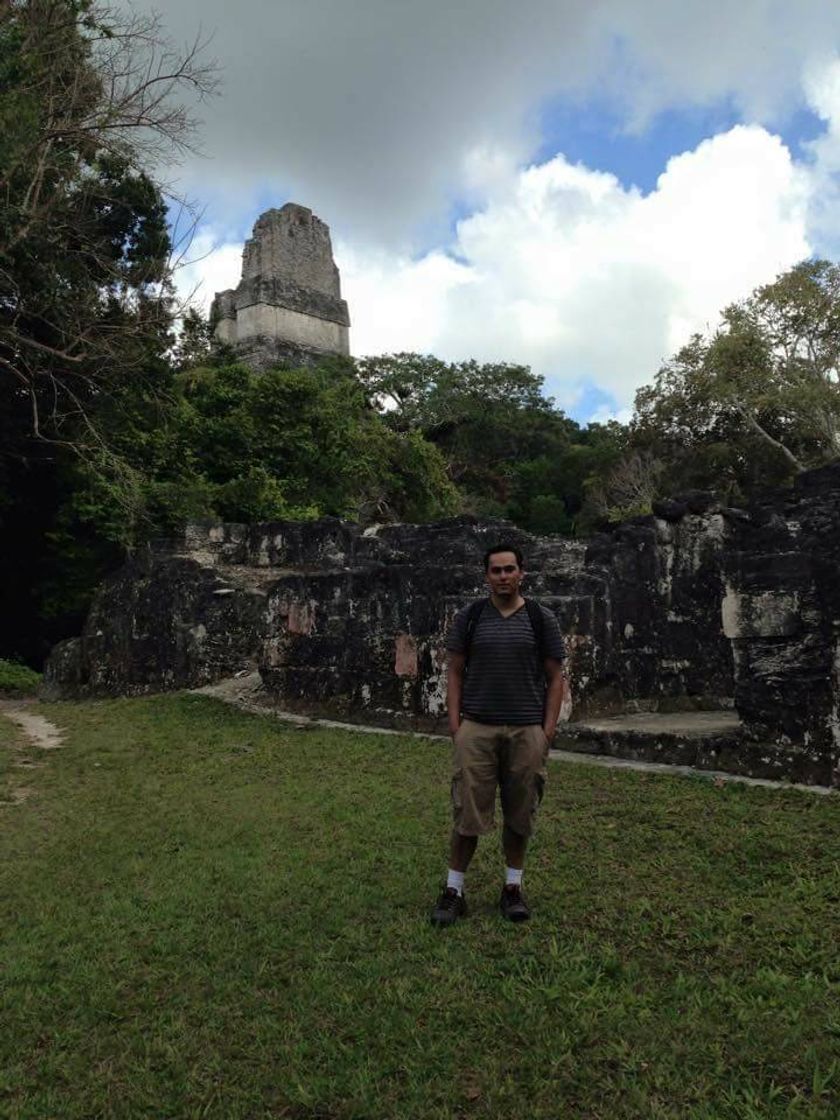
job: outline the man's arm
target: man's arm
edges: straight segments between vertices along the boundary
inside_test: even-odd
[[[454,737],[461,723],[461,708],[465,659],[465,654],[461,653],[450,652],[448,656],[447,671],[447,704],[450,735]]]
[[[543,727],[544,734],[549,742],[553,741],[562,704],[567,688],[567,683],[562,661],[552,658],[545,658],[544,663],[544,669],[547,682]]]

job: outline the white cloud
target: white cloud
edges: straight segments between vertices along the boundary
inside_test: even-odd
[[[836,131],[840,124],[840,60],[836,56],[819,64],[809,67],[804,76],[803,83],[808,102],[814,111]]]
[[[459,224],[448,274],[439,253],[415,262],[377,257],[373,266],[359,249],[342,261],[344,285],[354,322],[353,349],[357,353],[397,348],[430,350],[445,358],[524,361],[543,374],[561,403],[572,401],[580,381],[593,381],[626,408],[636,388],[654,375],[660,363],[694,332],[716,322],[721,308],[809,253],[806,231],[807,181],[779,140],[760,127],[738,127],[672,159],[649,195],[626,189],[612,176],[571,165],[561,157],[510,175],[504,193],[497,188],[495,202]],[[440,268],[449,280],[427,300],[428,280]],[[409,317],[395,334],[383,327],[402,306]]]
[[[357,355],[403,351],[430,352],[438,341],[439,324],[446,318],[448,305],[460,286],[472,284],[471,270],[440,251],[433,252],[416,261],[379,252],[370,253],[340,244],[336,246],[336,256],[340,265],[343,293],[350,303],[352,350]]]
[[[185,259],[176,272],[176,282],[180,298],[199,307],[206,313],[216,292],[235,287],[240,280],[243,243],[227,241],[214,227],[205,226],[198,231],[185,255]]]
[[[619,415],[630,405],[635,389],[652,378],[660,364],[694,332],[715,324],[722,308],[809,254],[808,209],[814,183],[812,170],[795,164],[782,141],[762,128],[739,126],[671,159],[650,194],[624,188],[614,176],[569,163],[562,156],[520,171],[500,153],[477,162],[492,183],[492,202],[459,223],[448,254],[438,249],[417,259],[338,240],[336,254],[352,317],[351,342],[355,355],[400,350],[432,352],[446,359],[506,360],[527,363],[546,378],[548,389],[565,408],[573,405],[583,383],[594,383],[615,398]],[[210,252],[191,274],[206,277],[206,296],[237,281],[241,246],[227,243]]]
[[[628,424],[632,418],[633,412],[631,408],[616,409],[606,405],[599,405],[589,419],[593,423],[599,423],[604,424],[610,421],[615,421],[621,424]]]
[[[805,76],[804,85],[810,106],[826,125],[825,130],[819,137],[804,146],[809,160],[808,171],[811,182],[812,203],[810,221],[822,253],[833,256],[840,255],[840,129],[840,59],[834,57],[809,68]]]
[[[627,107],[630,119],[639,122],[664,108],[709,104],[723,100],[731,101],[744,119],[765,122],[781,119],[803,104],[801,78],[803,68],[824,57],[840,33],[840,9],[834,0],[798,0],[795,4],[773,0],[683,0],[609,0],[593,7],[593,16],[603,35],[612,37],[622,45],[617,64],[606,78]]]
[[[820,65],[840,43],[840,5],[834,0],[738,0],[531,0],[522,8],[503,0],[466,0],[400,4],[383,0],[248,0],[234,5],[222,0],[168,0],[164,18],[176,41],[191,39],[199,26],[215,36],[212,46],[222,64],[223,95],[204,109],[203,142],[209,161],[185,165],[186,186],[210,205],[212,219],[221,224],[254,212],[257,194],[279,203],[291,197],[322,213],[345,238],[405,248],[421,230],[426,245],[444,235],[451,201],[473,191],[467,172],[476,152],[507,152],[520,166],[538,150],[540,109],[553,98],[606,98],[628,125],[638,127],[662,109],[731,104],[743,119],[771,124],[803,106],[802,69]],[[139,7],[151,0],[123,0]]]

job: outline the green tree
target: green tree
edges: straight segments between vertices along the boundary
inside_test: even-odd
[[[604,424],[591,423],[573,433],[568,442],[555,448],[553,456],[546,455],[525,461],[516,467],[514,491],[508,515],[517,523],[536,533],[585,534],[604,519],[604,512],[598,501],[599,485],[620,460],[627,446],[627,429],[614,420]]]
[[[417,434],[392,431],[370,407],[349,362],[336,359],[316,368],[270,370],[258,373],[241,364],[202,367],[177,374],[171,399],[162,411],[153,397],[143,403],[135,394],[133,411],[121,406],[109,421],[110,437],[128,474],[117,490],[102,472],[83,463],[76,466],[77,478],[64,514],[76,526],[92,526],[97,535],[125,549],[150,536],[170,534],[190,518],[211,517],[235,521],[315,517],[328,514],[363,520],[423,520],[455,511],[457,498],[439,451]],[[132,489],[131,516],[126,516],[125,491]]]
[[[192,49],[179,56],[166,46],[156,19],[110,13],[87,0],[13,0],[0,6],[0,413],[0,527],[11,546],[0,557],[0,610],[4,618],[2,647],[34,657],[58,632],[44,621],[44,588],[51,582],[59,589],[72,552],[81,557],[89,542],[65,539],[61,512],[72,502],[78,458],[129,503],[137,481],[110,438],[109,417],[132,396],[164,398],[171,380],[165,360],[173,314],[167,211],[161,188],[147,170],[154,158],[189,145],[191,122],[178,101],[179,89],[208,92],[213,80]],[[101,539],[91,542],[85,584],[107,563]],[[49,595],[57,612],[60,592]]]
[[[742,301],[724,310],[720,327],[709,337],[696,335],[660,370],[653,385],[639,391],[632,425],[634,446],[666,462],[668,485],[706,486],[741,498],[762,484],[780,484],[800,470],[826,462],[840,454],[840,384],[837,379],[840,356],[840,268],[826,261],[805,261]]]
[[[85,452],[103,441],[103,433],[96,419],[96,402],[119,379],[143,374],[150,351],[159,354],[167,344],[171,324],[170,245],[163,194],[146,169],[153,155],[189,144],[190,121],[175,97],[186,85],[206,93],[212,81],[192,51],[176,57],[160,37],[157,22],[139,17],[119,18],[86,0],[21,0],[0,8],[0,79],[3,89],[0,135],[0,361],[2,401],[18,429],[18,444],[28,437]]]
[[[551,403],[542,394],[542,378],[533,374],[527,366],[503,363],[480,364],[474,361],[446,363],[430,355],[403,352],[362,359],[357,364],[357,375],[375,404],[385,411],[395,427],[421,429],[430,434],[441,434],[454,425],[480,417],[490,408],[501,405],[513,410],[529,410],[535,412],[551,412]]]
[[[189,306],[183,315],[178,336],[171,354],[173,366],[180,371],[194,369],[210,364],[215,364],[216,348],[214,344],[213,331],[210,321],[195,306]]]
[[[439,448],[446,461],[449,476],[461,493],[462,507],[469,512],[509,517],[534,532],[574,532],[575,518],[583,504],[585,481],[599,457],[595,443],[543,393],[543,379],[525,366],[505,363],[445,362],[431,356],[400,352],[359,361],[357,373],[371,400],[394,431],[415,431]]]
[[[453,510],[456,492],[447,480],[441,455],[417,433],[392,431],[369,406],[363,389],[353,374],[352,365],[336,360],[321,367],[257,373],[237,365],[182,376],[183,391],[191,414],[190,424],[195,455],[209,481],[219,487],[246,476],[255,463],[276,481],[286,505],[285,513],[278,509],[273,516],[294,516],[294,510],[359,518],[423,519]]]
[[[590,480],[588,498],[588,510],[589,520],[594,526],[603,521],[612,522],[651,513],[654,500],[658,495],[666,465],[649,451],[629,450],[605,471],[600,472]]]

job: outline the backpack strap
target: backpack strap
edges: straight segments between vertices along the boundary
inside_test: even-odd
[[[544,655],[545,642],[544,637],[545,621],[542,609],[538,603],[532,599],[525,598],[525,605],[529,618],[530,623],[536,640],[537,652],[540,663],[544,660],[545,654]]]
[[[473,638],[481,614],[488,600],[484,598],[474,601],[468,608],[466,619],[466,626],[464,648],[465,666],[469,659],[470,651]]]

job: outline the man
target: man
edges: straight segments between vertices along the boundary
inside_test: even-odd
[[[500,899],[501,913],[511,921],[524,921],[531,915],[522,893],[524,857],[545,782],[547,752],[554,735],[566,686],[563,669],[564,645],[554,614],[533,601],[526,602],[519,590],[524,576],[522,552],[514,546],[502,543],[486,552],[483,563],[490,597],[468,606],[457,613],[447,639],[449,729],[454,743],[452,793],[454,823],[447,883],[430,917],[434,925],[450,925],[467,913],[463,878],[476,849],[479,836],[493,829],[496,788],[500,791],[504,821],[502,844],[507,863],[506,880]]]

